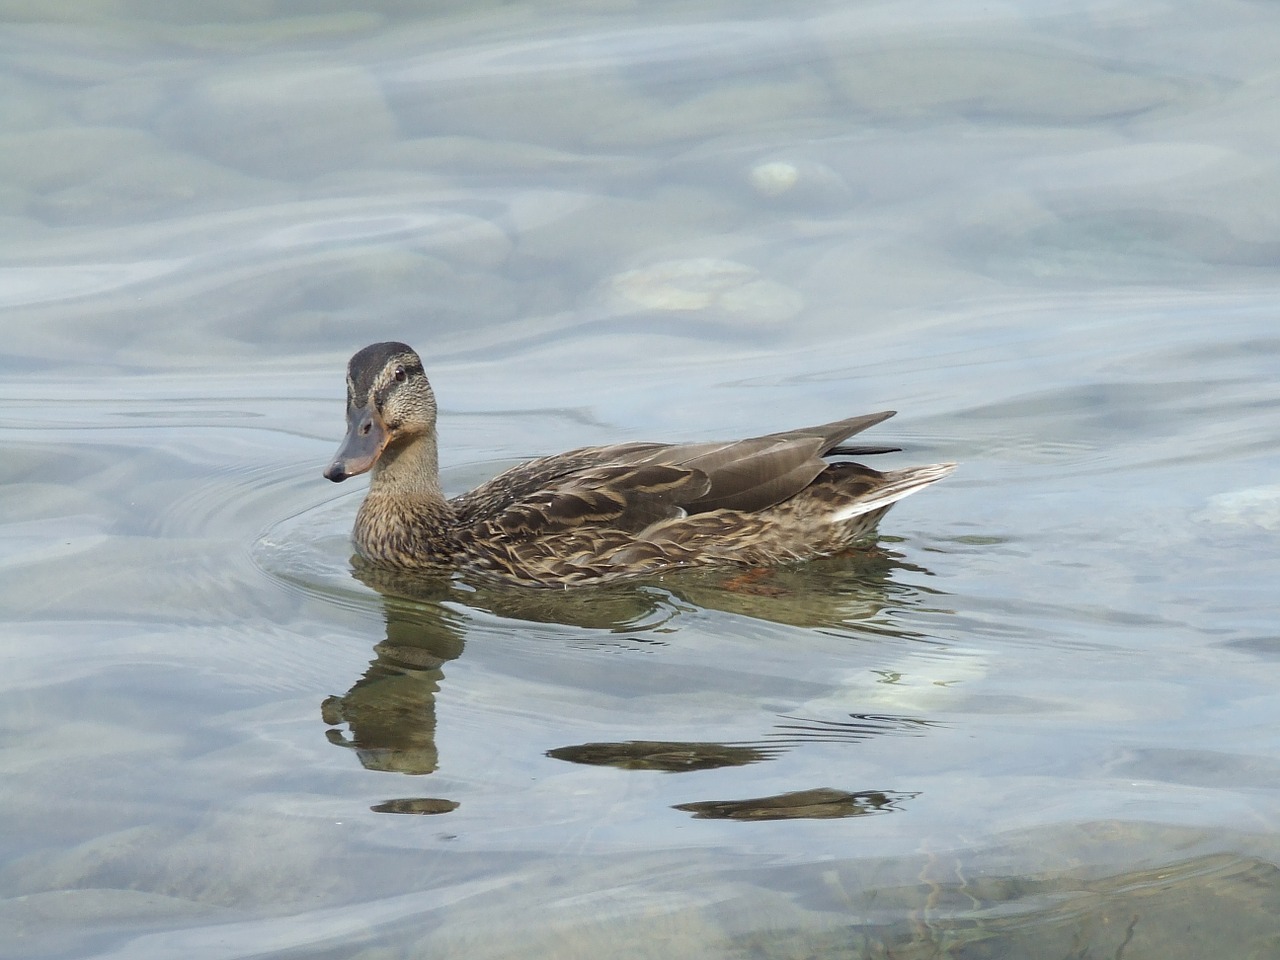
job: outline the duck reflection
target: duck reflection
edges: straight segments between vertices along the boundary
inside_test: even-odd
[[[678,615],[682,609],[706,609],[798,627],[833,628],[855,624],[877,628],[876,622],[885,607],[928,592],[917,583],[907,587],[891,580],[894,571],[929,572],[889,550],[875,547],[800,564],[766,568],[723,568],[681,570],[653,579],[568,589],[540,589],[479,580],[470,582],[456,575],[426,576],[420,571],[403,571],[378,567],[355,555],[351,562],[355,577],[385,596],[431,604],[450,601],[508,619],[616,631],[656,627]]]
[[[632,770],[655,770],[665,772],[684,772],[745,765],[775,758],[782,751],[766,745],[729,744],[709,742],[630,741],[618,743],[590,743],[547,750],[548,757],[586,765],[609,766]]]
[[[469,583],[449,574],[433,577],[390,570],[352,558],[354,576],[382,594],[387,637],[374,646],[375,658],[346,694],[326,698],[321,710],[330,743],[352,749],[366,769],[414,775],[428,775],[438,769],[435,698],[445,677],[444,664],[463,655],[467,608],[509,619],[569,625],[618,633],[659,630],[684,609],[709,609],[802,627],[876,626],[883,607],[900,601],[904,588],[889,581],[891,571],[908,566],[888,551],[872,550],[859,555],[766,570],[693,571],[650,581],[571,590],[540,590],[486,583]],[[632,741],[568,745],[547,752],[552,758],[582,764],[674,773],[744,766],[776,758],[806,742],[855,741],[883,735],[922,735],[931,724],[921,718],[856,714],[836,721],[784,716],[760,742]],[[842,792],[827,787],[801,792],[797,801],[763,798],[681,804],[699,818],[762,819],[848,816],[892,810],[909,795],[883,791]],[[458,803],[443,798],[406,796],[374,805],[377,812],[433,814],[454,810]]]
[[[373,647],[376,657],[362,676],[345,695],[328,697],[322,704],[322,717],[331,729],[326,733],[330,742],[354,749],[366,769],[425,775],[437,769],[435,696],[444,677],[443,664],[462,655],[463,638],[449,611],[437,605],[411,604],[389,598],[386,603],[386,639]],[[349,736],[334,728],[344,724],[350,728]]]
[[[891,812],[900,808],[901,803],[919,794],[882,791],[848,792],[826,787],[735,801],[701,801],[674,805],[674,809],[692,813],[695,819],[723,819],[743,821],[757,821],[791,819],[833,819]]]
[[[553,758],[581,764],[666,772],[685,772],[746,765],[776,758],[793,748],[807,742],[857,742],[881,735],[918,736],[934,724],[918,717],[867,715],[851,715],[848,721],[830,721],[784,716],[766,740],[756,743],[740,743],[657,741],[596,742],[556,748],[546,753]]]
[[[633,741],[617,743],[591,743],[549,750],[547,756],[576,763],[613,766],[624,769],[684,772],[738,766],[774,759],[788,750],[806,742],[857,742],[881,735],[920,736],[933,724],[920,718],[874,715],[852,715],[848,721],[827,721],[783,716],[768,740],[758,743],[673,742]],[[903,803],[918,794],[884,790],[842,791],[827,786],[802,791],[738,800],[698,801],[674,805],[674,809],[692,813],[695,819],[723,819],[744,821],[794,819],[828,819],[891,812],[901,809]]]

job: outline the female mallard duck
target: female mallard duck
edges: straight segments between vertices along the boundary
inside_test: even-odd
[[[371,485],[354,524],[357,551],[372,563],[403,569],[459,568],[524,584],[555,585],[597,583],[695,565],[764,566],[834,554],[868,537],[893,503],[951,473],[955,464],[938,464],[882,473],[850,461],[828,462],[825,457],[884,453],[897,448],[841,445],[849,437],[894,415],[889,411],[733,442],[670,444],[639,442],[583,448],[517,465],[470,492],[448,500],[443,496],[438,470],[436,401],[418,354],[401,342],[371,344],[351,357],[347,374],[347,434],[325,476],[335,482],[372,470]]]

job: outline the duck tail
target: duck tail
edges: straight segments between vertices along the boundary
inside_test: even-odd
[[[843,523],[876,511],[881,513],[894,503],[942,479],[952,473],[956,467],[956,463],[939,463],[882,473],[883,482],[876,490],[838,508],[831,516],[831,523]]]

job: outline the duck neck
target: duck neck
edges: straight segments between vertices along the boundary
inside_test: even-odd
[[[450,528],[454,518],[453,510],[444,497],[440,485],[437,448],[434,436],[426,436],[386,449],[372,471],[370,488],[357,516],[355,538],[359,551],[370,559],[400,566],[416,566],[440,560],[452,553]]]
[[[437,445],[434,436],[423,436],[385,450],[374,467],[371,475],[370,496],[384,496],[403,501],[410,501],[419,506],[437,506],[443,511],[449,511],[440,486]]]

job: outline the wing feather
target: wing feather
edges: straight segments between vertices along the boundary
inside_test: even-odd
[[[828,465],[822,457],[860,448],[840,448],[845,439],[894,415],[887,411],[738,441],[683,444],[632,443],[584,448],[520,464],[450,503],[461,523],[480,524],[511,539],[524,540],[541,535],[608,529],[636,533],[660,521],[717,510],[760,511],[788,499],[810,485]]]

